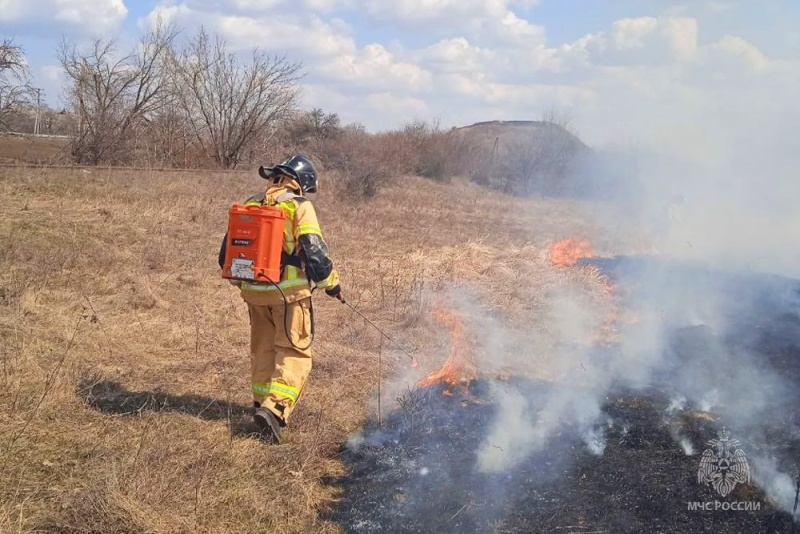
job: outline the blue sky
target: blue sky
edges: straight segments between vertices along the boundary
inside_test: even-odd
[[[655,137],[691,122],[698,112],[730,118],[718,108],[735,109],[759,103],[758,113],[797,110],[791,84],[800,80],[800,2],[785,0],[407,0],[397,3],[374,0],[93,0],[0,0],[0,33],[24,47],[37,85],[45,89],[48,103],[58,106],[61,80],[55,52],[62,36],[84,43],[94,36],[116,36],[124,46],[132,45],[141,29],[157,12],[177,22],[189,34],[202,24],[224,36],[233,48],[244,52],[255,46],[304,62],[306,74],[301,104],[338,112],[345,121],[359,121],[372,130],[391,128],[413,119],[438,120],[445,126],[490,119],[534,118],[548,109],[562,109],[593,142]]]

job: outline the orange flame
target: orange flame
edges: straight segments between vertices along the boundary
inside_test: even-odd
[[[449,327],[451,332],[451,344],[449,356],[441,368],[429,374],[418,382],[418,387],[428,387],[438,383],[443,383],[453,387],[457,386],[461,383],[465,383],[465,391],[469,384],[477,375],[477,367],[469,356],[470,352],[463,326],[463,317],[454,311],[437,308],[433,310],[433,318]],[[445,389],[442,393],[448,396],[454,395],[449,389]]]
[[[593,338],[594,345],[607,346],[615,345],[618,341],[618,327],[620,320],[619,309],[612,309],[605,318],[603,322],[594,333]]]
[[[588,240],[579,238],[567,238],[551,244],[549,248],[549,256],[552,264],[559,267],[565,267],[575,265],[580,259],[594,256],[594,253]]]

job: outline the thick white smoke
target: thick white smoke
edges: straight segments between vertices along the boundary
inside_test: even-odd
[[[800,212],[795,205],[800,198],[800,147],[789,139],[783,118],[743,115],[733,131],[723,129],[729,121],[701,123],[704,137],[713,139],[706,151],[693,144],[697,136],[685,131],[685,154],[680,154],[681,139],[671,139],[669,153],[659,153],[656,145],[646,155],[630,153],[627,178],[614,184],[618,212],[610,217],[608,209],[598,216],[598,226],[622,242],[627,236],[617,234],[625,228],[646,229],[649,236],[648,253],[664,261],[653,261],[632,280],[620,279],[619,284],[637,283],[635,299],[625,304],[637,308],[640,322],[623,332],[618,350],[608,352],[604,361],[595,361],[580,352],[553,350],[548,363],[558,376],[569,370],[582,377],[580,387],[556,387],[535,418],[519,392],[496,391],[502,414],[479,451],[479,468],[489,471],[508,469],[545,446],[560,428],[569,427],[583,435],[589,449],[602,452],[602,437],[598,437],[599,406],[616,383],[648,384],[659,369],[659,388],[676,393],[674,410],[687,404],[702,411],[721,412],[742,435],[737,436],[746,448],[747,439],[760,440],[782,422],[771,408],[800,401],[798,387],[746,346],[723,345],[720,340],[736,334],[737,326],[730,323],[731,298],[727,286],[709,287],[696,274],[706,272],[708,282],[738,271],[800,278]],[[586,337],[599,320],[583,298],[558,294],[550,303],[551,314],[564,341]],[[752,453],[754,480],[781,509],[789,512],[794,498],[793,474],[781,470],[775,457]],[[685,348],[691,360],[680,359],[680,350],[668,346],[675,330],[684,327],[695,327],[705,345]],[[698,272],[684,275],[667,266],[675,259],[694,261]],[[696,444],[677,432],[674,441],[687,455],[697,454]],[[797,293],[787,292],[783,303],[791,313],[797,313]],[[794,423],[788,439],[800,440],[800,430]],[[752,316],[750,327],[757,330],[758,315]],[[613,175],[613,169],[605,168],[604,176]],[[797,109],[785,111],[800,118]]]
[[[547,329],[534,320],[527,331],[508,328],[496,314],[481,311],[468,291],[451,303],[479,323],[478,353],[492,355],[479,361],[480,370],[489,374],[507,365],[530,376],[546,376],[554,385],[539,406],[531,406],[528,396],[510,384],[495,387],[492,392],[498,405],[497,416],[477,452],[478,470],[493,473],[510,470],[543,448],[564,428],[580,434],[590,451],[601,455],[605,449],[601,406],[616,384],[648,385],[658,377],[657,387],[674,395],[676,413],[688,408],[723,413],[746,449],[749,438],[754,444],[783,422],[776,419],[774,407],[800,403],[797,386],[747,347],[721,343],[741,326],[731,324],[731,295],[743,288],[708,285],[738,272],[758,273],[752,283],[761,284],[771,274],[800,279],[800,178],[800,137],[793,131],[800,122],[800,106],[759,108],[758,99],[746,111],[734,104],[742,101],[721,97],[718,108],[702,111],[687,105],[688,114],[680,117],[680,107],[670,106],[671,117],[652,108],[647,113],[659,135],[636,149],[603,148],[587,174],[596,173],[608,189],[603,209],[593,213],[598,236],[617,243],[636,241],[633,233],[645,230],[649,241],[643,251],[659,259],[646,264],[632,279],[620,278],[619,285],[636,284],[635,295],[625,305],[636,310],[639,322],[623,330],[616,349],[597,353],[587,343],[608,312],[573,287],[549,292]],[[790,510],[794,494],[793,475],[770,456],[750,451],[755,482],[784,510]],[[706,447],[674,431],[675,446],[691,457]],[[689,327],[683,334],[699,336],[700,346],[674,348],[675,331]],[[786,292],[782,303],[792,313],[798,313],[798,293]],[[695,271],[684,273],[671,267],[673,261],[692,262]],[[766,97],[764,88],[749,80],[753,96]],[[621,103],[615,112],[622,115],[637,112]],[[790,439],[800,440],[800,428],[793,424]],[[749,325],[757,331],[755,315]]]
[[[800,102],[788,89],[796,86],[797,63],[769,61],[730,37],[707,49],[708,56],[679,75],[698,78],[696,85],[663,84],[644,99],[629,87],[616,96],[600,93],[597,109],[573,111],[577,133],[586,127],[599,154],[581,171],[590,179],[594,176],[605,200],[589,216],[594,217],[596,236],[612,243],[637,243],[640,231],[649,237],[638,252],[656,256],[633,276],[619,279],[620,287],[636,284],[634,297],[624,305],[635,310],[639,321],[623,330],[614,350],[593,351],[587,343],[609,311],[572,286],[548,291],[546,327],[537,316],[526,329],[509,328],[498,315],[481,309],[469,289],[450,302],[479,325],[476,353],[484,355],[477,366],[486,375],[506,368],[541,379],[551,386],[535,407],[519,385],[499,384],[492,388],[498,411],[477,451],[477,470],[489,473],[507,472],[550,444],[563,429],[578,433],[591,452],[602,455],[606,447],[601,406],[617,384],[652,385],[672,395],[673,402],[664,415],[664,424],[689,409],[723,414],[720,422],[733,428],[751,462],[754,482],[783,510],[792,511],[795,478],[778,455],[764,453],[755,445],[772,439],[770,429],[788,427],[785,420],[800,403],[799,386],[748,346],[722,342],[741,333],[741,325],[731,323],[739,287],[708,284],[737,271],[800,278],[800,178],[800,136],[795,132],[800,121]],[[712,66],[714,52],[740,44],[742,66],[727,66],[724,73]],[[695,459],[706,447],[673,428],[674,446]],[[787,291],[779,304],[791,315],[800,312],[800,293]],[[694,261],[695,272],[675,270],[671,261]],[[800,441],[797,418],[782,439]],[[747,328],[758,332],[759,310],[753,310]],[[674,347],[675,331],[682,331],[683,343],[694,342],[693,346]],[[734,283],[770,286],[764,277]],[[633,138],[636,145],[619,146],[614,140]],[[532,243],[543,237],[531,234]],[[778,451],[781,443],[770,443]]]

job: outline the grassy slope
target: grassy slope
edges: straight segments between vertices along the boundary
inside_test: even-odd
[[[403,356],[389,350],[366,324],[333,299],[316,296],[317,333],[315,369],[285,445],[269,447],[250,435],[247,313],[235,290],[217,275],[216,255],[229,204],[258,190],[263,183],[250,176],[137,174],[124,171],[0,170],[0,356],[2,360],[0,400],[0,530],[76,532],[336,532],[337,526],[323,522],[317,513],[338,494],[324,479],[342,474],[335,454],[343,439],[374,411],[371,401],[376,389],[378,352],[381,345],[384,377],[406,366]],[[445,290],[471,283],[460,292],[496,307],[510,325],[546,322],[548,289],[566,284],[592,289],[592,275],[567,275],[550,268],[543,253],[548,240],[580,233],[592,234],[590,223],[579,216],[576,205],[563,201],[524,201],[491,194],[467,183],[451,187],[412,178],[372,199],[337,200],[333,192],[324,190],[317,202],[321,222],[350,301],[392,335],[419,353],[422,373],[437,367],[445,356],[447,337],[427,315],[428,306]],[[546,374],[546,342],[538,354]],[[595,241],[606,250],[615,244]]]
[[[0,135],[0,163],[20,163],[24,162],[33,163],[44,163],[56,162],[62,159],[67,152],[68,142],[65,138]]]

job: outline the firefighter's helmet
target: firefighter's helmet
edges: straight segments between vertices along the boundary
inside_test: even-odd
[[[270,167],[259,166],[259,175],[265,179],[274,179],[279,180],[281,176],[288,176],[296,180],[301,187],[304,193],[315,193],[317,190],[317,171],[306,155],[302,154],[298,154],[289,158],[280,164]]]

